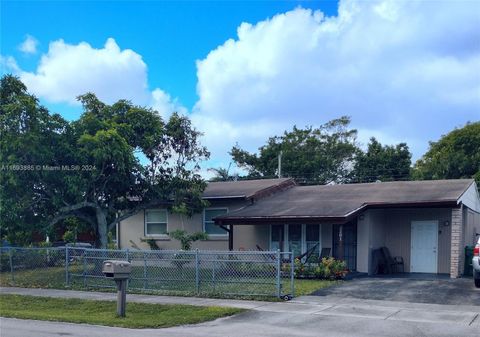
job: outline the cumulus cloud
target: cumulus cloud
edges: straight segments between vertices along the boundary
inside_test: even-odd
[[[188,113],[188,110],[179,102],[177,98],[173,98],[166,92],[159,88],[157,88],[151,92],[152,98],[150,106],[157,111],[164,117],[167,118],[174,112],[177,112],[184,115]]]
[[[130,49],[121,49],[113,38],[109,38],[102,48],[95,48],[85,42],[70,44],[62,40],[53,41],[49,45],[48,52],[41,57],[36,71],[32,72],[23,71],[11,56],[1,57],[2,67],[18,75],[21,79],[33,93],[49,102],[77,104],[76,97],[87,92],[93,92],[102,100],[110,104],[120,99],[127,99],[136,104],[152,106],[156,109],[165,117],[169,115],[174,111],[187,112],[177,100],[158,88],[150,91],[148,85],[147,65],[143,61],[142,56]]]
[[[78,95],[91,91],[95,93],[101,99],[110,103],[120,98],[136,100],[143,102],[147,101],[147,68],[140,55],[129,49],[121,50],[113,38],[109,38],[103,48],[97,49],[84,42],[74,45],[66,43],[61,39],[50,43],[48,53],[42,56],[39,64],[35,72],[21,72],[20,77],[31,91],[51,102],[64,102],[75,103]]]
[[[37,52],[38,39],[37,41],[33,36],[29,35],[27,35],[23,43],[19,45],[19,50],[26,54],[36,54]]]
[[[199,99],[193,110],[193,118],[206,133],[206,140],[214,155],[224,155],[237,140],[242,146],[254,151],[267,137],[279,133],[295,124],[299,126],[318,125],[341,115],[351,115],[354,126],[360,130],[360,139],[368,141],[367,130],[376,130],[375,134],[382,142],[406,141],[410,144],[425,144],[424,148],[413,148],[417,156],[426,148],[428,140],[435,139],[455,126],[480,118],[480,31],[478,27],[479,3],[472,2],[388,1],[364,1],[340,0],[338,16],[326,17],[322,12],[299,8],[254,24],[242,23],[238,28],[236,38],[228,40],[197,62],[198,91]]]

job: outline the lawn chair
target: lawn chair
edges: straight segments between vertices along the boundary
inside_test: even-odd
[[[320,256],[320,260],[324,259],[322,258],[327,258],[331,256],[331,248],[322,248]]]
[[[295,259],[297,259],[302,260],[305,256],[305,259],[306,263],[313,254],[317,248],[319,244],[320,243],[317,243],[306,252],[300,255],[295,257]]]
[[[402,257],[398,256],[392,257],[387,247],[381,247],[380,249],[384,258],[386,266],[386,271],[390,274],[399,272],[399,268],[401,265],[401,271],[403,274],[404,270],[404,261]]]

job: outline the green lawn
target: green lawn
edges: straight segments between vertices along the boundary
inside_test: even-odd
[[[309,295],[310,294],[317,290],[339,284],[341,281],[321,280],[311,279],[296,279],[295,282],[295,296]]]
[[[0,286],[12,286],[32,288],[42,288],[65,289],[65,271],[64,267],[48,267],[48,268],[20,270],[15,271],[13,280],[10,272],[0,272]],[[275,284],[270,280],[255,279],[256,282],[268,282],[268,284],[253,284],[223,283],[220,281],[214,284],[210,282],[201,282],[200,295],[206,297],[251,299],[264,300],[274,300],[273,296],[245,295],[245,293],[256,294],[275,294]],[[144,281],[140,280],[131,280],[129,283],[129,293],[136,293],[163,295],[195,296],[195,288],[194,281],[179,281],[172,280],[168,281],[164,280],[160,281],[150,280],[146,283],[147,290],[141,290],[144,286]],[[112,281],[103,278],[87,279],[85,285],[83,277],[79,276],[71,276],[70,281],[70,289],[84,290],[93,290],[108,291],[109,288],[97,287],[100,285],[114,285]],[[295,296],[307,295],[319,289],[337,284],[338,281],[295,279]],[[284,289],[283,293],[290,293],[290,282],[289,278],[282,279]],[[71,266],[70,271],[80,275],[83,270],[83,266]]]
[[[194,324],[212,320],[222,317],[230,316],[245,311],[244,309],[217,307],[205,307],[185,305],[171,305],[136,303],[127,303],[126,318],[116,317],[116,303],[111,301],[97,301],[74,299],[66,299],[13,295],[0,295],[0,316],[17,318],[92,324],[132,328],[162,328],[187,324]]]

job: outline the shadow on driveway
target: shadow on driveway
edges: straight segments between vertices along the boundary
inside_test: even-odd
[[[462,305],[480,305],[480,289],[475,288],[472,278],[448,279],[426,279],[404,278],[366,277],[346,281],[339,285],[319,290],[311,294],[318,296],[326,296],[375,300],[383,300],[407,302],[420,303]]]

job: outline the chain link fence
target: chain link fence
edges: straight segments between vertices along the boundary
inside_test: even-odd
[[[64,247],[55,248],[0,248],[0,285],[34,287],[88,289],[115,288],[115,282],[104,277],[102,270],[104,260],[128,260],[132,265],[132,271],[127,288],[132,291],[155,293],[169,295],[229,297],[261,296],[270,297],[294,296],[293,254],[284,252],[248,251],[206,251],[154,250],[150,251],[136,250],[110,250]]]

